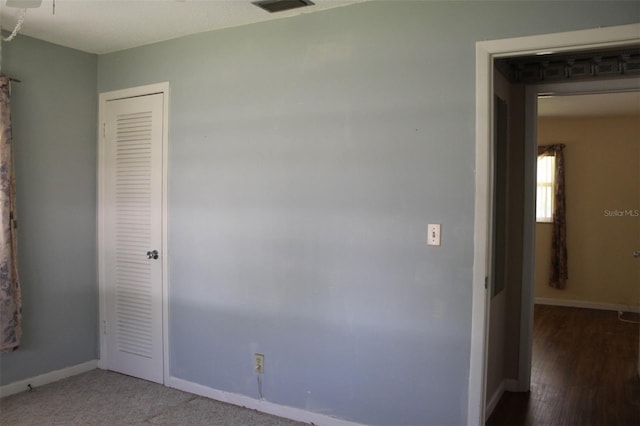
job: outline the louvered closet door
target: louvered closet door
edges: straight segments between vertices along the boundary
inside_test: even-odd
[[[161,241],[162,207],[162,140],[163,94],[107,101],[105,137],[106,142],[105,193],[106,259],[107,369],[163,384],[162,282]]]

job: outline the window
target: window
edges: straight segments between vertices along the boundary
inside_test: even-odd
[[[542,222],[549,223],[553,222],[553,212],[555,163],[555,156],[551,155],[538,157],[537,164],[537,179],[536,214],[536,222]]]

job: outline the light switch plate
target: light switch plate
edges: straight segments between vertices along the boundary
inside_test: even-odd
[[[428,236],[427,241],[428,245],[435,246],[440,246],[441,244],[441,225],[439,224],[429,224],[428,227]]]
[[[264,356],[263,354],[255,353],[254,356],[254,369],[257,374],[263,374],[264,372]]]

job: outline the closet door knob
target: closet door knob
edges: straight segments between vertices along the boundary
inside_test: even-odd
[[[154,251],[148,251],[147,253],[147,257],[148,259],[152,259],[154,260],[158,259],[159,255],[157,250],[152,250]]]

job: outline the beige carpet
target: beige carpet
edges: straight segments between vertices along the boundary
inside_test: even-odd
[[[133,425],[140,424],[242,426],[248,425],[265,426],[298,426],[304,424],[209,399],[116,373],[99,370],[94,370],[89,372],[37,388],[31,392],[25,392],[0,399],[0,426],[17,425]]]

